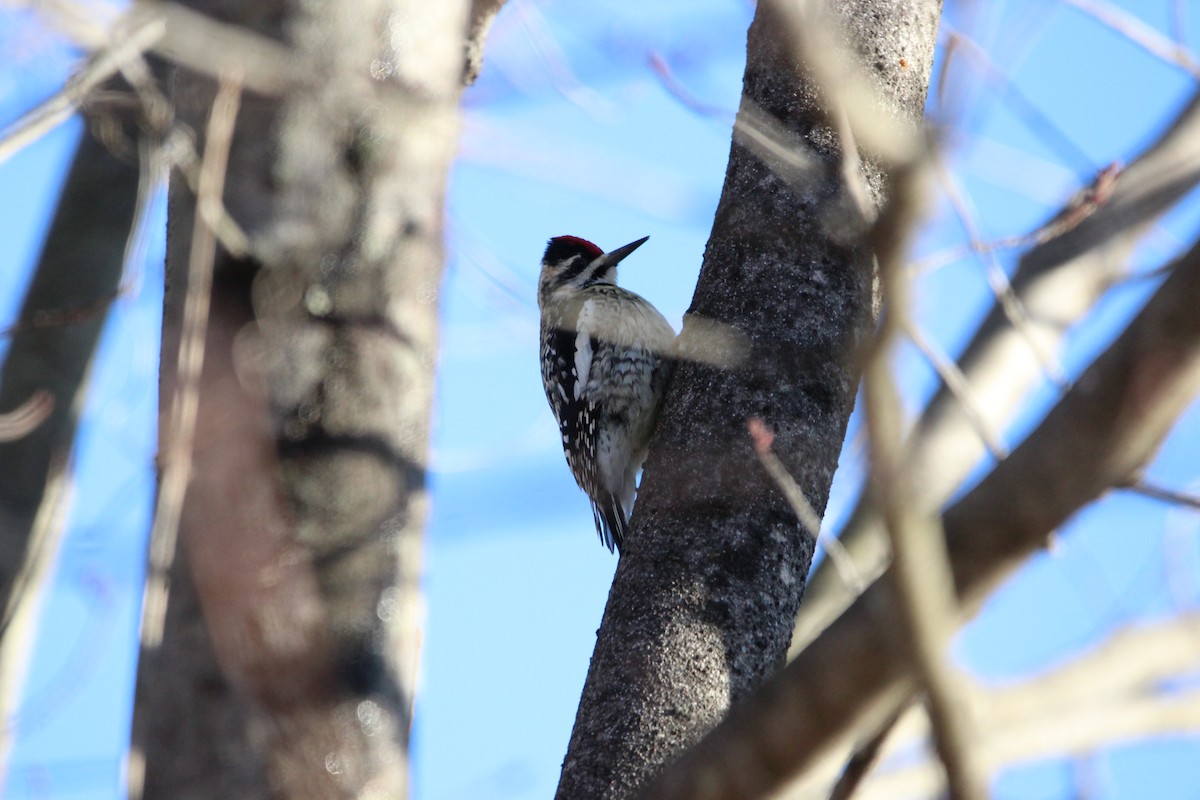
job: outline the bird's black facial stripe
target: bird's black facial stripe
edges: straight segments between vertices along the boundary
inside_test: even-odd
[[[574,280],[578,277],[588,268],[590,261],[582,256],[576,256],[572,262],[564,269],[554,281],[555,285],[563,285]]]

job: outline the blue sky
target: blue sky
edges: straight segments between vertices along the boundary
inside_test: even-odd
[[[586,236],[608,249],[649,233],[652,239],[622,266],[621,282],[652,300],[676,326],[688,305],[724,173],[732,116],[737,104],[751,4],[742,0],[682,0],[637,6],[512,0],[495,24],[483,75],[465,98],[461,156],[453,171],[447,215],[448,245],[426,575],[428,621],[415,735],[415,796],[421,800],[551,797],[616,560],[598,545],[586,501],[567,472],[537,372],[535,278],[544,240],[559,233]],[[121,761],[127,737],[142,563],[150,510],[162,244],[155,236],[112,312],[95,370],[77,451],[71,521],[46,606],[24,704],[8,729],[16,735],[6,797],[118,798]],[[1027,232],[1110,160],[1127,160],[1157,133],[1192,90],[1191,79],[1079,12],[1055,2],[1012,0],[947,9],[950,24],[975,36],[1021,93],[1062,135],[1028,127],[1019,107],[965,64],[952,74],[950,108],[933,105],[934,118],[955,120],[949,159],[989,238]],[[1200,604],[1200,516],[1127,494],[1115,494],[1071,522],[1053,553],[1040,555],[1006,585],[955,644],[955,658],[985,680],[1005,681],[1038,672],[1124,625],[1194,609]],[[70,123],[1,166],[0,320],[12,319],[78,128]],[[1200,761],[1200,735],[1106,749],[1091,757],[1098,798],[1196,798],[1200,784],[1186,769]],[[0,35],[0,122],[8,122],[53,90],[67,72],[66,51],[16,12],[6,11]],[[980,263],[966,257],[931,274],[917,288],[922,325],[949,352],[955,353],[990,300]],[[1073,375],[1108,341],[1154,286],[1142,281],[1111,292],[1088,325],[1072,336],[1064,360]],[[1200,489],[1200,411],[1193,407],[1149,471],[1159,483]],[[994,783],[997,798],[1069,797],[1079,764],[1051,760],[1006,771]],[[1194,200],[1157,226],[1137,255],[1135,268],[1152,268],[1198,235],[1200,210]],[[962,229],[941,201],[916,241],[917,257],[964,242]],[[836,480],[826,526],[835,530],[855,497],[860,474],[852,444]],[[933,371],[913,352],[899,358],[907,405],[915,411],[933,388]],[[1125,6],[1158,31],[1170,31],[1170,2],[1128,1]],[[698,114],[672,94],[650,64],[656,54],[669,66],[673,81],[714,112]],[[1008,438],[1014,444],[1057,394],[1049,385],[1038,390]],[[1200,13],[1188,16],[1187,43],[1200,44]]]

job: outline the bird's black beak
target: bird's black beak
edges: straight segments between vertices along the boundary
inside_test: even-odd
[[[607,268],[613,267],[648,240],[649,236],[647,236],[604,254],[596,259],[595,264]]]

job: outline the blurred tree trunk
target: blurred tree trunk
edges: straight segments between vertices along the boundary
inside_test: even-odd
[[[0,438],[0,608],[3,612],[0,634],[0,718],[11,719],[9,704],[20,690],[25,663],[29,659],[38,598],[61,532],[54,513],[67,467],[90,364],[121,279],[127,241],[134,224],[139,192],[137,104],[124,81],[115,78],[89,97],[83,109],[88,129],[79,143],[16,324],[0,377],[0,413],[14,412],[40,393],[52,403],[47,419],[21,436]]]
[[[557,798],[626,798],[722,718],[726,711],[782,665],[815,543],[755,457],[746,425],[755,416],[777,434],[775,448],[819,516],[825,506],[858,383],[863,349],[872,331],[872,256],[866,241],[867,225],[854,223],[835,110],[798,55],[790,18],[771,2],[761,2],[749,32],[743,99],[722,194],[681,344],[715,329],[732,331],[736,364],[720,366],[685,361],[675,375],[644,476],[629,542],[617,567],[558,788]],[[857,56],[883,104],[880,117],[908,127],[923,113],[941,6],[940,0],[842,0],[831,3],[849,52]],[[888,191],[883,174],[866,156],[863,172],[871,205],[878,207]],[[799,152],[810,160],[804,174],[751,142],[765,137],[777,140],[776,155]]]
[[[189,390],[177,364],[193,257],[195,196],[178,174],[171,179],[159,442],[164,480],[190,453],[192,477],[181,509],[178,556],[173,562],[158,529],[149,581],[163,580],[170,589],[164,624],[154,625],[155,593],[148,590],[130,769],[132,795],[158,798],[403,797],[407,792],[407,747],[418,647],[420,543],[426,510],[425,467],[435,356],[445,178],[457,137],[456,104],[464,71],[465,2],[235,3],[191,2],[199,12],[266,37],[262,52],[282,59],[289,81],[276,97],[245,93],[232,137],[223,203],[249,243],[245,253],[217,250],[192,448],[167,421],[176,392]],[[179,119],[200,134],[210,114],[215,87],[213,80],[180,69],[173,92]],[[222,74],[219,42],[212,53],[213,74]]]

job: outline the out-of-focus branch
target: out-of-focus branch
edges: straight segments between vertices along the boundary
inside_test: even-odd
[[[1138,471],[1154,453],[1176,419],[1200,391],[1200,316],[1194,312],[1200,299],[1200,243],[1176,261],[1172,273],[1125,331],[1090,367],[1029,437],[942,518],[964,617],[974,613],[990,590],[1032,553],[1045,544],[1048,535],[1089,502]],[[700,798],[711,796],[703,787],[738,786],[737,774],[772,775],[774,783],[758,792],[780,787],[788,777],[800,773],[837,740],[861,726],[873,729],[914,692],[912,662],[895,644],[892,631],[902,624],[888,586],[880,582],[866,591],[837,621],[764,687],[730,713],[725,721],[667,771],[650,795],[657,798]]]
[[[493,21],[506,0],[473,0],[470,7],[466,39],[465,64],[463,84],[469,86],[476,80],[482,68],[485,43]]]
[[[901,403],[889,363],[893,345],[910,310],[907,289],[901,265],[908,226],[901,226],[900,219],[911,219],[920,205],[915,165],[903,165],[893,173],[893,193],[880,220],[880,228],[889,236],[876,236],[875,248],[886,311],[863,374],[863,393],[869,450],[869,492],[879,507],[893,555],[892,587],[903,625],[894,633],[902,639],[900,648],[910,652],[919,687],[924,692],[937,752],[945,767],[951,800],[981,800],[987,796],[987,779],[974,753],[977,734],[961,678],[947,661],[948,644],[955,625],[957,601],[940,521],[934,514],[908,500],[914,490],[903,460]]]
[[[1026,309],[1037,338],[1047,349],[1058,350],[1070,326],[1082,318],[1106,289],[1126,271],[1129,254],[1150,225],[1200,182],[1200,97],[1194,96],[1159,139],[1120,173],[1103,204],[1093,204],[1093,212],[1068,229],[1025,252],[1011,283],[1014,292]],[[914,477],[915,501],[932,509],[942,504],[987,450],[976,432],[981,423],[994,430],[1002,429],[1041,374],[1041,364],[1029,351],[1027,338],[1014,330],[998,303],[985,318],[957,363],[977,404],[968,412],[952,390],[943,385],[926,408],[911,435],[905,459]],[[856,597],[824,562],[814,570],[798,620],[791,651],[793,657],[835,619]],[[867,501],[860,500],[839,538],[852,556],[857,569],[868,582],[880,574],[890,558],[877,513]],[[1107,184],[1113,180],[1106,169],[1099,178]],[[1053,217],[1060,220],[1075,204]]]
[[[1200,510],[1200,497],[1195,495],[1149,483],[1142,479],[1138,479],[1126,483],[1120,487],[1137,494],[1164,502]]]
[[[76,112],[85,98],[118,71],[123,63],[145,51],[157,37],[158,33],[151,24],[131,25],[126,35],[110,47],[99,50],[77,71],[61,90],[0,131],[0,163],[6,161],[15,153],[55,128]]]
[[[998,770],[1031,760],[1082,754],[1129,739],[1191,731],[1200,708],[1200,693],[1157,689],[1160,683],[1192,676],[1200,665],[1200,617],[1191,614],[1164,622],[1120,630],[1101,645],[1048,672],[1010,686],[974,689],[975,703],[980,712],[979,756],[989,770]],[[879,771],[863,784],[858,799],[877,798],[928,797],[942,790],[943,775],[931,758],[896,768],[889,766],[889,759],[898,756],[906,760],[914,745],[930,734],[924,717],[918,713],[904,714],[883,749]],[[829,776],[807,775],[781,795],[784,800],[824,800]]]
[[[1173,41],[1129,12],[1103,0],[1058,0],[1077,9],[1110,28],[1153,55],[1170,64],[1180,67],[1195,77],[1200,78],[1200,65],[1185,46],[1178,41]]]
[[[189,258],[182,336],[175,356],[177,380],[168,410],[169,420],[160,463],[160,477],[142,611],[141,644],[143,649],[157,648],[161,644],[169,591],[169,573],[175,557],[177,536],[184,497],[191,474],[191,462],[198,408],[200,376],[203,363],[211,297],[212,273],[216,250],[216,239],[211,226],[204,220],[213,205],[220,205],[234,124],[240,100],[241,85],[237,79],[226,79],[220,83],[210,116],[201,168]],[[144,775],[130,774],[133,796],[140,796]]]
[[[54,397],[49,391],[39,390],[33,393],[27,401],[10,412],[0,414],[0,442],[13,441],[29,434],[48,418],[54,407]]]

